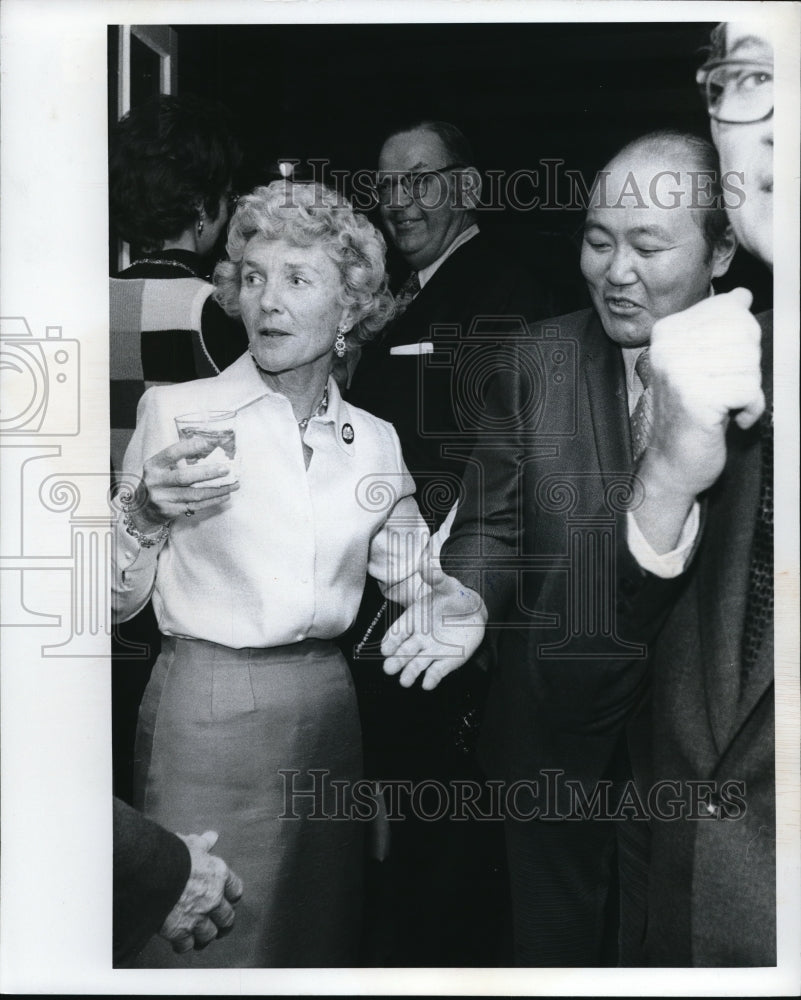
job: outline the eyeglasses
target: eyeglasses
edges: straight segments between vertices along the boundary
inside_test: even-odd
[[[706,104],[709,116],[716,121],[728,124],[741,124],[758,122],[767,119],[774,111],[773,84],[773,62],[756,62],[744,60],[723,60],[709,63],[699,69],[696,75],[696,80]]]
[[[378,175],[373,185],[373,191],[380,204],[385,206],[394,202],[396,189],[401,188],[406,196],[431,208],[435,204],[442,204],[441,196],[443,191],[442,182],[447,171],[463,168],[465,164],[453,163],[439,168],[421,171],[411,172],[388,171]],[[432,195],[436,196],[429,206],[429,201]]]

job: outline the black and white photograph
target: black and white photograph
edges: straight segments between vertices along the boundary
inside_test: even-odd
[[[800,965],[798,610],[799,3],[258,3],[6,2],[3,11],[1,320],[3,856],[0,986],[20,992],[593,995],[797,995]]]

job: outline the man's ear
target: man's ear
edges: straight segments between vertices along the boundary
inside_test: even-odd
[[[480,172],[474,167],[470,166],[459,170],[459,179],[460,207],[470,210],[476,209],[479,206],[482,187],[482,182]]]
[[[730,266],[738,246],[738,242],[731,225],[727,225],[725,232],[717,243],[712,254],[712,278],[719,278],[726,274]]]

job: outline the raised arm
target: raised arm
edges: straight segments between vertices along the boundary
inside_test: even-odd
[[[708,298],[684,311],[658,321],[653,328],[650,354],[653,380],[654,411],[651,438],[637,472],[643,491],[643,502],[634,515],[641,533],[658,554],[675,547],[694,501],[719,478],[726,460],[726,433],[731,418],[744,430],[752,426],[763,412],[765,403],[760,378],[760,327],[749,311],[752,299],[750,291],[739,287],[732,292]]]

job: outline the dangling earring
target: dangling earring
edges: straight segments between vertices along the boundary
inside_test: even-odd
[[[347,328],[342,325],[337,326],[337,332],[334,347],[334,351],[336,355],[340,359],[344,357],[347,351],[347,345],[345,339],[345,333],[347,332]]]
[[[199,217],[197,223],[196,229],[198,238],[200,238],[203,232],[204,226],[204,221],[202,217]]]

